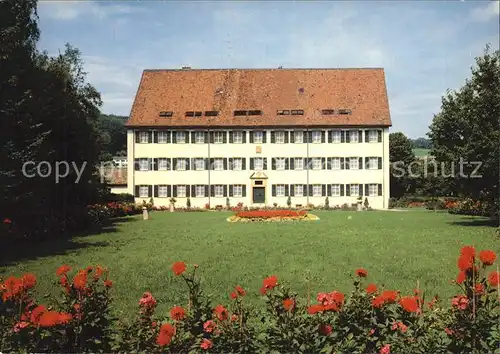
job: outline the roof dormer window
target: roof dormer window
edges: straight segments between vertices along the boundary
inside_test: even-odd
[[[172,111],[161,111],[159,114],[160,117],[172,117],[173,113]]]

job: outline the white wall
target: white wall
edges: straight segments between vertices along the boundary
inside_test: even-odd
[[[373,183],[382,184],[383,196],[368,197],[370,205],[375,208],[387,208],[389,196],[389,128],[384,128],[381,142],[365,143],[363,138],[363,143],[328,143],[328,137],[326,133],[326,143],[319,144],[309,143],[297,144],[293,143],[283,144],[271,143],[271,133],[267,132],[267,142],[263,144],[251,144],[247,131],[247,144],[157,144],[136,144],[133,130],[129,129],[127,135],[128,159],[128,193],[134,194],[134,185],[147,185],[208,184],[210,173],[210,184],[246,184],[246,198],[229,198],[232,206],[242,201],[247,207],[252,205],[251,175],[255,172],[250,170],[249,157],[267,157],[268,169],[263,171],[268,177],[266,191],[266,204],[272,206],[275,202],[285,207],[288,197],[272,197],[272,184],[308,184],[307,171],[286,170],[282,171],[272,170],[271,157],[341,157],[355,156],[360,157],[383,157],[382,170],[309,170],[309,184],[362,184]],[[247,157],[246,171],[191,171],[134,171],[134,158],[159,158],[162,157],[176,158],[183,157],[198,157]],[[326,197],[291,197],[292,205],[301,204],[305,206],[307,202],[317,205],[323,205]],[[329,196],[329,206],[356,203],[357,197],[339,197]],[[209,197],[201,198],[191,197],[191,206],[203,207],[209,201]],[[226,204],[226,197],[218,198],[210,197],[211,206]],[[169,198],[154,198],[155,205],[169,205]],[[177,198],[177,206],[186,206],[186,198]],[[150,198],[136,198],[138,203]],[[258,145],[261,149],[261,153],[255,152]]]

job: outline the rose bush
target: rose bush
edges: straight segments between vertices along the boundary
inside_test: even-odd
[[[146,291],[138,301],[136,318],[132,322],[118,321],[110,316],[110,291],[112,284],[105,269],[99,266],[83,269],[70,276],[70,267],[62,266],[56,271],[62,291],[62,299],[53,308],[38,304],[32,294],[37,278],[32,274],[4,279],[0,284],[0,351],[7,352],[134,352],[161,353],[198,352],[236,353],[263,352],[326,353],[443,353],[454,352],[475,353],[498,352],[500,344],[500,273],[490,269],[498,259],[492,250],[477,251],[469,245],[461,249],[457,262],[458,272],[455,282],[459,291],[449,302],[440,307],[440,299],[434,297],[429,299],[419,286],[410,294],[382,287],[368,281],[369,273],[364,267],[353,271],[353,289],[349,295],[328,288],[314,296],[309,293],[302,299],[275,275],[264,278],[260,291],[267,307],[260,310],[249,306],[244,299],[249,291],[237,284],[228,296],[228,303],[212,305],[202,290],[197,265],[190,266],[181,261],[172,265],[172,275],[186,284],[188,294],[187,302],[175,304],[166,314],[158,314],[156,310],[157,302],[153,294]]]

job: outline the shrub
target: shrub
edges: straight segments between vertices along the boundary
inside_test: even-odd
[[[324,208],[328,210],[330,208],[329,201],[328,195],[325,199],[325,203]]]
[[[287,203],[288,208],[291,208],[292,203],[291,196],[288,196]]]
[[[226,199],[226,209],[229,210],[230,210],[230,200],[228,196]]]
[[[110,202],[122,202],[133,203],[135,202],[135,198],[134,195],[125,193],[118,194],[110,193],[111,194],[107,195],[104,201],[107,203]]]
[[[446,205],[444,201],[436,198],[436,199],[431,200],[426,202],[425,204],[425,208],[431,210],[444,210]]]
[[[369,209],[370,205],[369,207],[369,202],[367,197],[365,197],[364,203],[364,207],[365,209]]]
[[[186,201],[186,205],[187,209],[190,209],[191,207],[191,201],[189,197],[188,197]]]

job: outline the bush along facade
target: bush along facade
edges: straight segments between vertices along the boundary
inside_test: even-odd
[[[455,281],[460,292],[448,303],[441,307],[439,298],[427,299],[424,292],[417,288],[410,294],[403,294],[397,290],[380,288],[367,280],[368,272],[360,267],[353,274],[353,290],[348,296],[336,290],[318,293],[313,301],[310,294],[303,300],[274,274],[264,279],[260,291],[266,307],[260,310],[251,307],[245,303],[246,290],[238,284],[229,295],[229,304],[212,305],[201,289],[198,265],[188,266],[183,262],[175,262],[172,267],[173,275],[187,286],[188,302],[172,307],[166,317],[156,313],[157,302],[152,293],[145,292],[138,302],[136,318],[131,322],[120,322],[110,316],[110,291],[112,284],[105,269],[99,266],[80,270],[70,278],[71,269],[63,264],[57,271],[63,299],[55,307],[47,307],[37,303],[32,294],[37,279],[30,273],[19,278],[9,277],[0,284],[0,351],[5,352],[111,352],[184,353],[208,352],[221,353],[275,352],[312,353],[485,353],[498,352],[500,345],[500,273],[489,269],[496,261],[496,254],[489,250],[478,252],[471,246],[465,246],[461,250],[457,263],[459,272]]]

